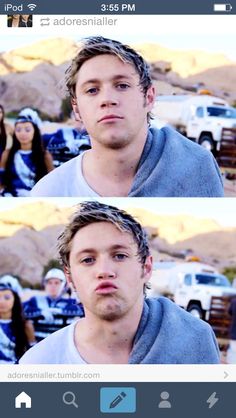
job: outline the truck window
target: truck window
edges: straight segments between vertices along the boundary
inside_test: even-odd
[[[215,117],[230,118],[235,118],[236,120],[236,110],[232,109],[234,108],[220,107],[207,107],[207,115],[211,117]]]
[[[225,287],[230,287],[230,283],[228,279],[225,276],[221,275],[214,275],[200,274],[196,274],[196,280],[197,284],[208,285],[218,286]]]
[[[186,274],[184,278],[184,284],[188,286],[191,286],[192,282],[192,278],[191,274]]]
[[[199,118],[203,118],[204,116],[204,112],[203,107],[197,107],[196,112],[196,116]]]

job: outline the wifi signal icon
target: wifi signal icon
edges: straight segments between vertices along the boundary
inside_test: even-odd
[[[35,4],[28,4],[27,7],[32,11],[38,6]]]

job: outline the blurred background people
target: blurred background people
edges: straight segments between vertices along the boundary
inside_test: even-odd
[[[13,277],[9,275],[5,275],[0,278],[0,364],[5,363],[16,363],[20,357],[24,354],[27,349],[35,343],[34,330],[31,321],[26,321],[24,317],[22,306],[19,294],[20,287],[18,281]]]
[[[52,154],[54,162],[54,166],[56,167],[76,156],[87,150],[91,148],[90,138],[81,121],[72,120],[72,126],[64,126],[56,131],[51,133],[46,133],[42,135],[44,147]]]
[[[20,116],[24,117],[23,116],[27,118],[31,118],[35,125],[37,125],[40,131],[41,131],[42,125],[42,121],[39,116],[38,112],[32,108],[28,107],[24,107],[19,113],[19,118]]]
[[[8,27],[32,27],[32,15],[22,15],[16,14],[18,15],[8,15],[7,24]]]
[[[12,129],[11,125],[7,124],[4,119],[5,117],[5,113],[4,108],[0,103],[0,160],[1,162],[1,157],[4,150],[7,148],[11,147],[12,143],[13,127]]]
[[[64,273],[61,269],[54,268],[49,270],[43,279],[43,284],[45,291],[45,295],[41,295],[33,296],[31,299],[24,303],[24,312],[27,318],[32,320],[34,324],[36,340],[39,341],[51,334],[53,332],[71,323],[75,317],[80,317],[84,316],[84,311],[82,306],[76,299],[64,296],[63,294],[65,290],[66,280]]]
[[[37,181],[54,168],[51,154],[43,149],[42,141],[37,118],[34,119],[30,114],[22,115],[20,113],[15,123],[15,127],[13,137],[13,144],[11,148],[3,150],[0,167],[1,171],[2,195],[5,196],[9,196],[22,197],[29,196],[30,191]]]

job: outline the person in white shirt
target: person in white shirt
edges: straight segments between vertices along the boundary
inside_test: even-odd
[[[90,138],[92,148],[81,155],[70,160],[42,179],[35,185],[30,194],[35,197],[50,196],[70,196],[91,197],[102,196],[167,197],[216,197],[223,196],[223,188],[220,172],[212,154],[197,144],[193,143],[168,126],[159,130],[150,124],[152,108],[156,98],[156,92],[151,79],[149,66],[135,50],[117,41],[97,36],[86,39],[81,49],[68,69],[66,82],[76,119],[82,121]]]
[[[115,207],[93,201],[82,203],[72,219],[59,238],[59,252],[67,280],[75,289],[84,307],[85,317],[46,338],[24,355],[19,362],[23,364],[34,363],[58,363],[76,364],[80,363],[135,364],[144,363],[148,364],[173,363],[219,363],[219,355],[216,340],[209,325],[195,318],[166,298],[152,299],[145,298],[146,287],[152,273],[152,259],[146,234],[142,227],[131,215]]]

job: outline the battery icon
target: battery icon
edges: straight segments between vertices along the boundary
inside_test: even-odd
[[[230,12],[232,9],[232,5],[230,4],[214,4],[214,11],[217,12]]]

